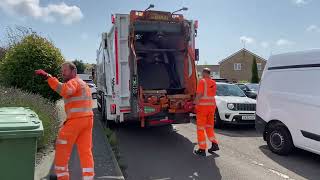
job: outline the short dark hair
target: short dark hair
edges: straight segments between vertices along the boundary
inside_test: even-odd
[[[210,75],[211,74],[211,70],[208,68],[204,68],[202,72],[205,73],[209,74]]]
[[[73,70],[71,71],[76,70],[77,73],[77,68],[75,64],[71,62],[64,62],[62,65],[62,66],[67,65],[69,66],[70,70]]]

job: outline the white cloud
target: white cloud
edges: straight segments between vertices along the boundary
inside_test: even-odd
[[[251,37],[243,36],[240,37],[240,42],[242,43],[251,44],[255,42],[255,39]]]
[[[261,41],[261,46],[264,48],[268,48],[270,45],[268,42],[264,41],[262,43]]]
[[[294,0],[294,3],[298,5],[304,5],[308,3],[307,0]]]
[[[70,24],[74,22],[80,21],[83,17],[83,15],[79,7],[75,6],[69,6],[63,2],[58,4],[49,4],[46,6],[40,6],[40,0],[0,0],[0,9],[1,9],[5,12],[11,15],[21,16],[24,17],[31,17],[35,19],[40,19],[46,22],[51,22],[60,21],[65,24]]]
[[[309,25],[311,26],[307,27],[306,31],[311,32],[320,32],[320,27],[316,25]]]
[[[80,36],[82,40],[86,40],[90,37],[89,36],[88,34],[84,32],[83,34],[82,32]]]
[[[275,43],[279,46],[290,46],[296,43],[293,42],[285,39],[280,39]]]

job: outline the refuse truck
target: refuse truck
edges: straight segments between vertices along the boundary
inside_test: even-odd
[[[97,52],[96,81],[97,79],[97,106],[107,124],[119,123],[131,121],[138,121],[142,127],[173,124],[189,123],[191,118],[189,113],[193,112],[193,101],[195,97],[197,80],[196,67],[196,63],[199,59],[199,50],[195,48],[195,41],[197,34],[198,22],[185,19],[183,15],[169,12],[148,10],[142,11],[133,10],[128,14],[115,14],[111,17],[112,26],[109,32],[102,33],[101,43]]]

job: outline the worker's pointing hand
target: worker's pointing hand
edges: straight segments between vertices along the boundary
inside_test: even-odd
[[[44,77],[45,79],[48,78],[49,74],[43,70],[41,69],[37,70],[35,72],[36,75]]]

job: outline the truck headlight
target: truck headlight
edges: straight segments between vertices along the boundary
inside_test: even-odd
[[[227,104],[228,109],[233,110],[235,108],[234,104],[230,103],[231,104]]]

